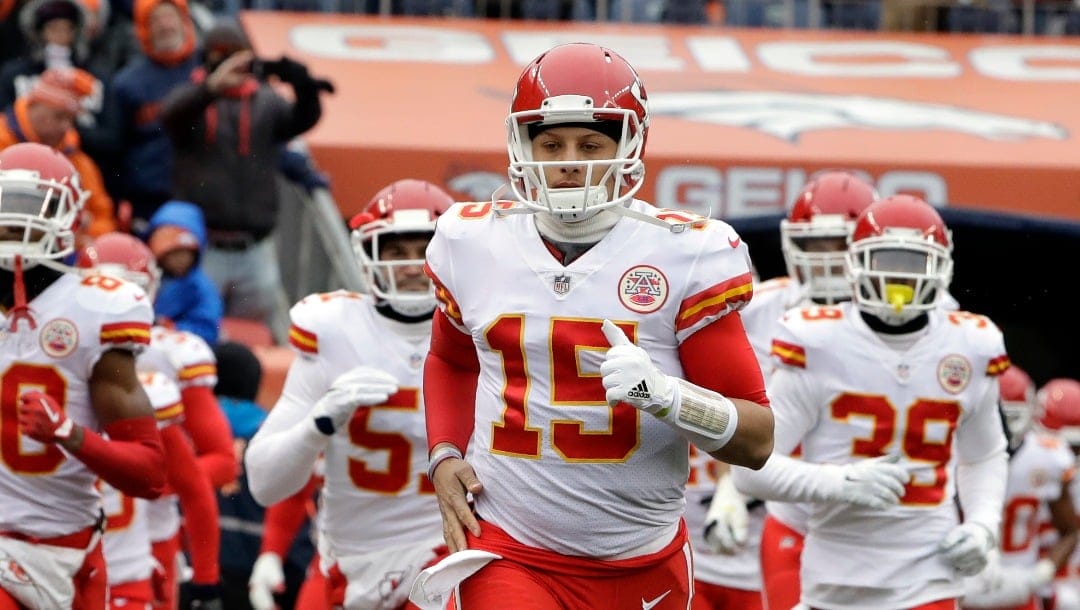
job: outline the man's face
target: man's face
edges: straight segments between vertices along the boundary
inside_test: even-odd
[[[74,127],[76,115],[70,111],[59,109],[44,103],[31,103],[28,107],[28,116],[31,127],[38,137],[41,143],[51,147],[56,147],[61,143],[66,133]]]
[[[42,38],[46,44],[50,44],[67,47],[73,47],[77,31],[75,23],[67,19],[59,18],[48,20],[43,24],[42,31]]]
[[[595,161],[615,158],[618,146],[612,138],[597,131],[582,127],[553,127],[540,132],[531,142],[533,161],[552,162]],[[587,172],[587,164],[569,165],[547,166],[543,169],[548,188],[580,188],[586,186]],[[610,164],[599,164],[594,166],[591,174],[588,178],[589,186],[595,186],[601,183]],[[609,181],[606,185],[610,199],[614,184]]]
[[[395,287],[398,292],[414,292],[423,293],[429,291],[430,281],[424,272],[423,263],[430,236],[416,235],[402,235],[398,236],[388,236],[381,240],[379,246],[379,262],[410,261],[422,261],[418,264],[408,264],[394,265],[392,273]]]
[[[155,52],[173,52],[182,48],[185,42],[184,23],[180,10],[170,2],[163,2],[150,11],[148,24],[151,44]]]

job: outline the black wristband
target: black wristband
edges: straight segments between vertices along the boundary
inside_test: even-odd
[[[315,427],[319,430],[319,432],[327,436],[332,436],[335,432],[333,423],[330,417],[326,415],[314,418]]]

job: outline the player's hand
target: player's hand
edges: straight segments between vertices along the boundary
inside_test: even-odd
[[[1052,559],[1046,558],[1042,558],[1031,568],[1027,576],[1027,581],[1031,590],[1033,593],[1053,582],[1057,569]]]
[[[898,504],[900,499],[904,494],[904,485],[909,481],[910,475],[906,469],[896,463],[900,457],[894,454],[859,461],[841,466],[826,465],[833,482],[832,490],[828,495],[832,501],[844,502],[879,509]]]
[[[736,489],[731,474],[725,473],[718,480],[711,503],[705,518],[704,539],[715,552],[727,555],[733,555],[745,547],[748,540],[748,526],[749,516],[745,499]]]
[[[256,610],[272,610],[277,607],[273,593],[283,593],[285,589],[285,578],[281,558],[277,553],[265,552],[259,555],[253,565],[248,584],[250,605]]]
[[[446,458],[437,465],[432,475],[432,482],[435,488],[442,519],[444,539],[451,553],[467,549],[466,529],[475,536],[479,536],[481,532],[479,523],[472,511],[467,494],[477,495],[483,491],[483,487],[472,467],[462,458]]]
[[[19,429],[21,433],[43,443],[53,443],[69,439],[74,429],[74,422],[68,418],[55,398],[38,391],[29,391],[20,396],[17,411]]]
[[[624,402],[644,411],[662,418],[672,406],[674,391],[674,385],[668,377],[657,369],[644,349],[633,344],[621,329],[609,320],[604,320],[602,330],[611,347],[606,353],[604,361],[601,365],[600,370],[608,404],[612,406],[620,402]]]
[[[994,535],[984,525],[968,522],[954,527],[938,545],[938,551],[949,564],[962,576],[973,576],[977,574],[987,566],[990,551],[995,547]]]
[[[392,375],[381,370],[366,366],[358,366],[337,377],[326,394],[314,405],[311,415],[317,421],[321,418],[326,418],[330,422],[329,433],[333,433],[350,420],[357,407],[382,404],[399,389],[397,381]],[[326,433],[325,426],[318,427]]]

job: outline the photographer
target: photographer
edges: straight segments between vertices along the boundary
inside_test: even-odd
[[[161,119],[174,145],[173,197],[197,203],[203,209],[209,234],[203,267],[221,292],[225,305],[225,315],[267,322],[280,344],[288,332],[287,303],[282,287],[273,235],[280,203],[276,177],[285,144],[314,126],[321,116],[320,90],[333,91],[327,82],[312,78],[304,65],[284,57],[274,61],[257,61],[240,26],[227,21],[216,25],[206,34],[203,66],[193,72],[191,82],[174,88],[162,103]],[[295,103],[281,96],[264,79],[273,77],[293,87]]]

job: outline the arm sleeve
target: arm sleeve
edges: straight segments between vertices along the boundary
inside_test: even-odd
[[[281,396],[247,447],[244,459],[250,491],[255,499],[263,506],[270,506],[300,491],[311,477],[316,459],[328,444],[330,437],[321,433],[316,427],[309,412],[330,386],[317,361],[299,356],[290,367]]]
[[[308,506],[318,485],[316,477],[312,476],[301,491],[269,506],[265,511],[263,534],[260,550],[260,554],[269,552],[274,553],[283,558],[287,556],[290,548],[299,531],[308,515]]]
[[[424,373],[424,397],[429,450],[441,442],[449,442],[465,453],[475,422],[475,398],[480,368],[475,346],[470,336],[454,327],[441,310],[435,310],[432,328],[431,348],[425,362]]]
[[[160,431],[167,457],[166,470],[169,484],[177,495],[184,520],[192,567],[194,571],[193,582],[200,584],[216,584],[219,580],[219,557],[220,543],[219,512],[213,488],[205,472],[197,466],[195,453],[182,428],[171,424]]]
[[[108,440],[91,430],[83,428],[83,442],[75,456],[114,488],[129,496],[151,499],[159,497],[163,491],[166,483],[164,472],[164,457],[161,440],[154,417],[142,416],[114,421],[103,428],[108,436]]]
[[[826,474],[821,465],[787,457],[794,451],[808,431],[816,425],[815,393],[808,376],[785,367],[779,367],[770,378],[770,394],[775,424],[774,429],[774,451],[764,467],[756,471],[736,466],[731,467],[737,490],[749,496],[765,500],[788,501],[821,501],[825,492]]]
[[[763,405],[769,405],[761,370],[738,313],[732,312],[719,318],[687,338],[679,347],[679,353],[686,380],[697,385],[717,392],[729,398],[740,398]]]
[[[194,443],[199,465],[207,474],[213,486],[217,488],[236,480],[239,473],[238,466],[233,448],[233,440],[230,428],[224,413],[211,389],[206,386],[188,386],[182,390],[181,397],[184,406],[185,416],[183,427]]]
[[[965,522],[975,522],[985,526],[993,533],[999,532],[1004,503],[1008,473],[1007,441],[998,411],[999,387],[996,378],[990,378],[986,392],[979,404],[966,419],[962,420],[957,432],[958,463],[957,468],[957,492]]]
[[[171,90],[162,102],[160,116],[164,129],[175,142],[184,143],[191,141],[196,130],[192,126],[201,121],[202,114],[215,99],[204,82],[199,84],[188,83],[180,85]]]

